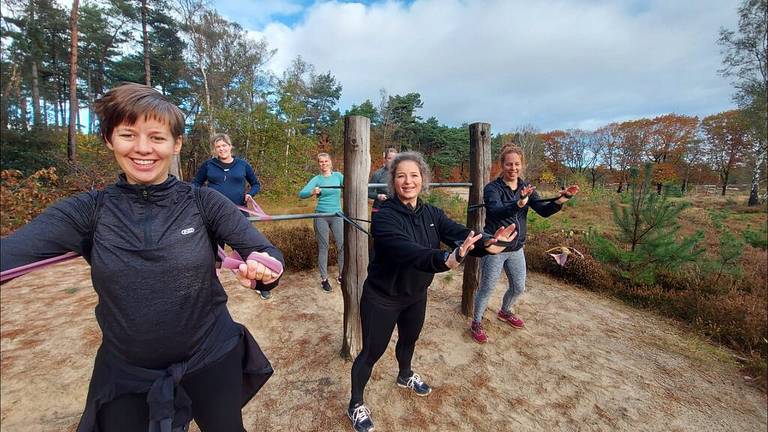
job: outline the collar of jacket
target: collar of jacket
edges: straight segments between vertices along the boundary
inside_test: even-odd
[[[422,212],[424,208],[424,203],[420,196],[417,200],[417,204],[415,208],[408,206],[401,201],[396,197],[387,200],[382,203],[382,208],[387,207],[391,208],[396,211],[407,215],[418,216]]]
[[[222,169],[226,168],[221,164],[225,164],[221,160],[216,157],[212,157],[210,161],[214,165]],[[232,167],[239,160],[238,158],[233,156],[233,161],[229,163]]]
[[[154,203],[158,203],[164,201],[173,195],[174,190],[179,181],[175,176],[169,174],[168,178],[162,184],[150,185],[129,184],[126,179],[125,174],[120,174],[115,185],[119,191],[129,196],[133,196],[142,201],[146,201]]]
[[[503,175],[499,175],[494,182],[499,187],[506,190],[513,191],[506,183],[503,178]],[[515,193],[521,189],[529,184],[528,182],[521,178],[519,178],[518,181],[518,186],[516,190],[514,190]]]

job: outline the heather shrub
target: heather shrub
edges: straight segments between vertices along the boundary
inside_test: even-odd
[[[273,244],[283,253],[287,270],[292,272],[316,269],[318,265],[318,246],[315,240],[314,232],[312,228],[307,226],[291,226],[279,225],[279,222],[262,224],[258,227]],[[329,265],[336,265],[338,261],[335,243],[331,234],[330,238],[331,244],[328,260]]]

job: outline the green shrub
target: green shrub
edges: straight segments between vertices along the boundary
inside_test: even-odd
[[[2,170],[17,170],[28,176],[42,169],[58,166],[59,160],[56,155],[65,153],[66,133],[57,132],[52,130],[40,129],[31,131],[25,131],[7,130],[0,134],[0,146],[2,150],[0,154],[0,166]]]
[[[527,233],[534,234],[550,231],[552,227],[552,222],[545,218],[540,216],[533,211],[528,211],[527,216]]]
[[[759,249],[768,250],[768,225],[764,225],[761,230],[757,231],[751,229],[751,225],[747,227],[742,234],[745,241],[752,246]]]

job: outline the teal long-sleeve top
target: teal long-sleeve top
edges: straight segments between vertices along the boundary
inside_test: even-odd
[[[322,189],[317,201],[315,212],[320,213],[335,213],[341,211],[341,198],[342,188],[325,189]],[[305,199],[312,196],[312,191],[315,187],[330,186],[343,186],[343,174],[334,170],[329,176],[317,175],[310,180],[299,193],[300,198]]]

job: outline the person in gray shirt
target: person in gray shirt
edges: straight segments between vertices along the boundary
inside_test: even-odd
[[[387,183],[388,179],[389,166],[391,161],[397,153],[396,149],[389,147],[383,154],[383,165],[373,173],[370,180],[370,183]],[[377,212],[381,206],[382,203],[387,200],[387,187],[382,187],[378,188],[368,188],[368,198],[373,200],[373,212]]]

